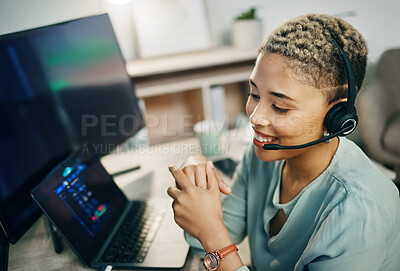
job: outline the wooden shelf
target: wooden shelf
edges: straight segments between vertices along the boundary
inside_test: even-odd
[[[201,68],[207,68],[211,67],[255,60],[257,53],[257,49],[239,49],[232,47],[223,47],[214,49],[174,55],[143,59],[134,60],[127,62],[127,69],[129,76],[134,78],[138,77],[153,76],[158,74],[162,74],[181,71],[198,69]]]
[[[136,88],[136,95],[140,98],[144,98],[166,94],[179,92],[196,89],[204,89],[217,84],[221,85],[244,81],[247,81],[254,66],[253,64],[246,64],[244,65],[224,68],[216,69],[208,69],[204,71],[192,72],[173,76],[169,76],[158,78],[152,78],[149,80],[138,80],[136,83],[134,78],[133,80]]]
[[[203,119],[210,119],[213,115],[211,103],[212,99],[212,88],[215,84],[224,86],[226,95],[224,102],[230,106],[225,108],[227,117],[242,112],[244,106],[243,93],[248,90],[243,88],[243,82],[247,82],[254,66],[257,53],[257,49],[238,49],[230,47],[153,58],[133,60],[127,63],[127,69],[134,85],[137,97],[143,99],[146,107],[146,115],[154,120],[147,126],[151,144],[163,143],[184,137],[181,132],[190,122],[194,123]],[[190,120],[186,120],[182,123],[182,116],[190,116]],[[177,136],[164,136],[170,132]],[[237,108],[235,113],[233,107]]]

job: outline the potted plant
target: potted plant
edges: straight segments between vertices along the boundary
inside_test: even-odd
[[[232,32],[232,42],[234,47],[239,48],[256,48],[261,41],[263,36],[262,24],[262,20],[257,17],[257,11],[255,7],[252,7],[244,11],[235,17],[234,20]]]

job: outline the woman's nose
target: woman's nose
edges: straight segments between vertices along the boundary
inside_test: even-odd
[[[265,111],[264,109],[263,111],[261,106],[260,108],[260,103],[259,103],[251,114],[249,119],[250,119],[251,124],[254,126],[267,126],[271,124]]]

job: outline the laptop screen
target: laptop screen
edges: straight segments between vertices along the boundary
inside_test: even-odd
[[[44,212],[48,215],[70,244],[75,251],[88,266],[99,250],[123,213],[128,204],[128,200],[101,164],[98,158],[92,152],[88,146],[84,146],[81,150],[76,152],[65,160],[55,169],[32,191],[32,195]]]

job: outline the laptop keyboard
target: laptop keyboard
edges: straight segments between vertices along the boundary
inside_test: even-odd
[[[139,263],[143,262],[154,238],[162,221],[162,219],[166,210],[166,206],[162,205],[145,202],[135,202],[125,219],[120,228],[103,255],[100,259],[100,262],[117,263],[127,263],[134,262]]]

